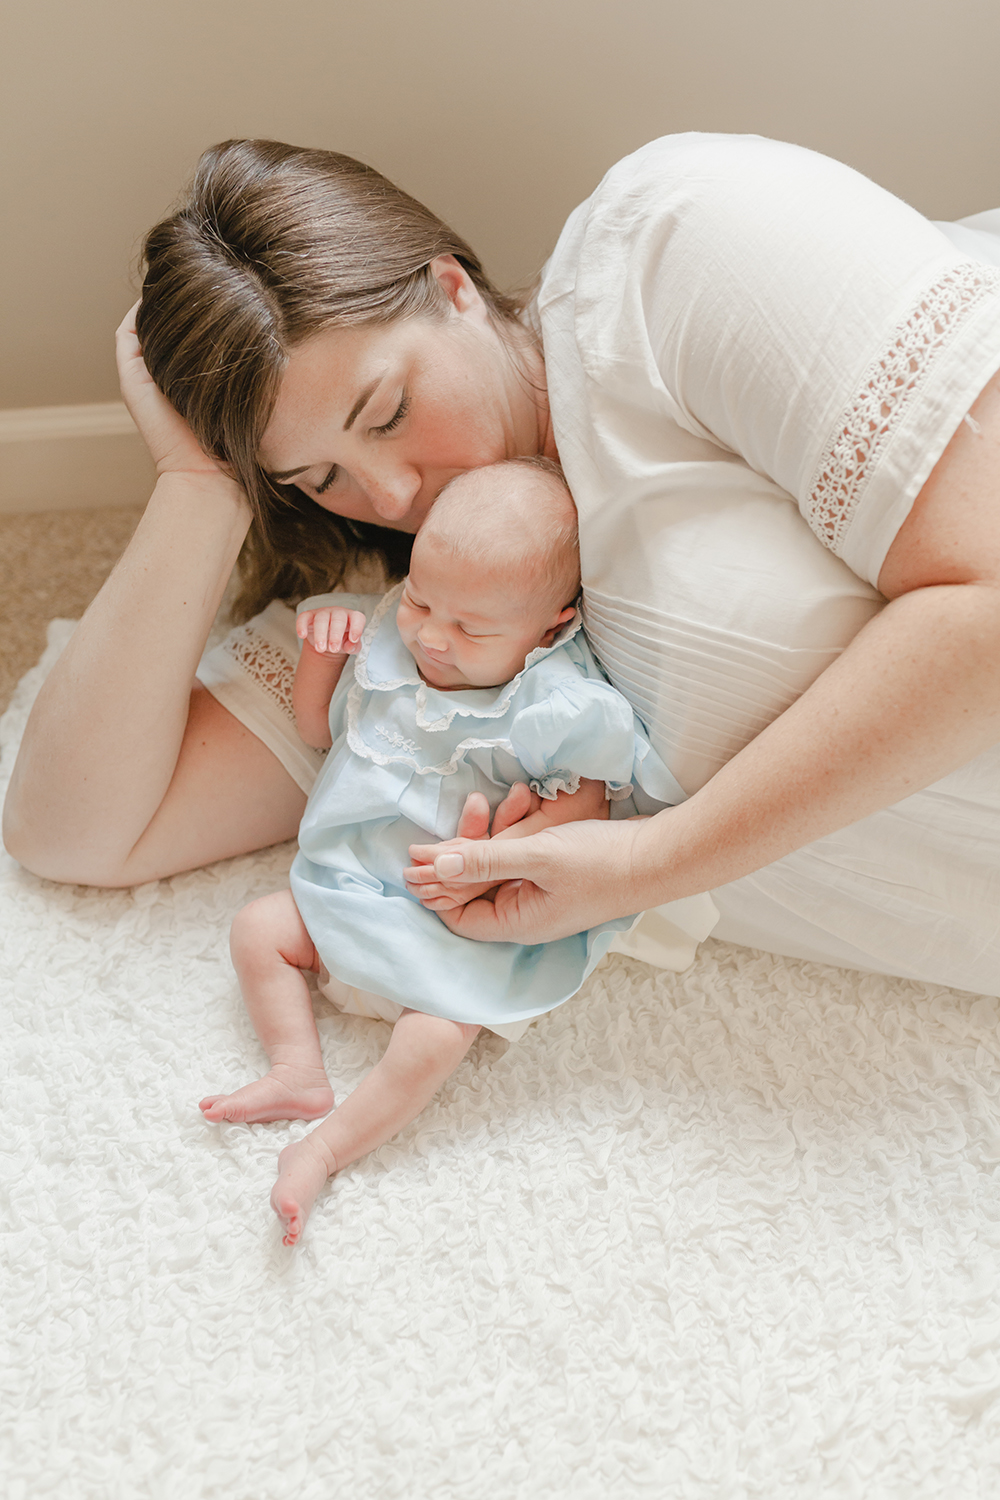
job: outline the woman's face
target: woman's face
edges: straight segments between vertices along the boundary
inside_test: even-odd
[[[484,303],[462,267],[451,257],[442,257],[431,265],[448,298],[444,318],[415,317],[386,324],[327,330],[292,350],[260,451],[260,463],[275,480],[294,483],[324,508],[346,517],[415,533],[444,485],[461,472],[519,455],[537,453],[546,443],[547,407],[518,372],[488,317]]]

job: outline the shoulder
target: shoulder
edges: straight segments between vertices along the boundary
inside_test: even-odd
[[[788,222],[815,216],[822,222],[825,205],[833,230],[846,200],[863,220],[866,208],[895,202],[903,213],[913,212],[855,170],[831,158],[796,145],[752,135],[691,133],[660,137],[615,164],[588,198],[570,215],[544,271],[539,296],[539,310],[567,291],[585,297],[594,277],[605,286],[619,271],[659,263],[668,247],[684,255],[711,256],[730,240],[738,251],[746,239],[765,242],[772,253],[776,222],[782,234]]]

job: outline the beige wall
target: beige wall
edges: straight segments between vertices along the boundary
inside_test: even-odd
[[[1000,134],[997,124],[1000,5],[994,0],[491,0],[69,0],[32,0],[7,10],[0,65],[4,210],[0,408],[106,401],[116,397],[110,333],[133,297],[135,259],[141,232],[169,206],[204,145],[231,135],[262,134],[341,149],[370,161],[456,223],[501,282],[520,279],[537,268],[567,212],[616,158],[659,133],[690,128],[755,131],[795,140],[846,159],[934,216],[957,216],[1000,204]]]

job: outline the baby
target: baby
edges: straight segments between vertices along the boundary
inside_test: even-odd
[[[513,1041],[532,1020],[572,996],[630,917],[546,945],[480,944],[452,934],[431,909],[480,897],[484,887],[445,887],[424,907],[405,880],[412,846],[455,837],[469,792],[484,793],[491,812],[527,809],[529,783],[540,806],[495,836],[522,837],[563,821],[609,817],[609,799],[625,801],[638,781],[660,805],[684,797],[649,745],[629,704],[605,681],[582,636],[575,603],[580,583],[575,508],[557,465],[521,458],[464,474],[445,487],[415,540],[409,576],[384,598],[339,594],[304,601],[297,620],[303,646],[292,695],[297,723],[305,741],[331,750],[305,811],[289,890],[254,901],[233,922],[231,950],[248,1012],[271,1066],[266,1076],[230,1095],[211,1095],[199,1105],[209,1121],[327,1118],[309,1135],[282,1151],[271,1204],[284,1225],[284,1244],[295,1244],[325,1179],[392,1137],[416,1117],[459,1063],[483,1025]],[[304,970],[320,974],[320,990],[342,1009],[391,1021],[394,1030],[381,1060],[337,1109],[323,1061]]]

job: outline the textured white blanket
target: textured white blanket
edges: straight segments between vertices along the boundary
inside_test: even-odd
[[[57,887],[2,861],[4,1332],[0,1452],[4,1500],[475,1500],[789,1497],[976,1497],[1000,1490],[1000,1001],[818,967],[709,942],[685,975],[658,974],[629,959],[611,958],[576,1000],[544,1019],[509,1054],[483,1039],[426,1114],[394,1142],[344,1173],[321,1195],[299,1250],[285,1250],[267,1203],[278,1148],[306,1126],[208,1127],[195,1106],[206,1091],[237,1086],[262,1066],[227,958],[227,925],[246,899],[283,885],[292,853],[287,846],[124,893]],[[334,1088],[348,1092],[380,1053],[388,1028],[321,1009],[319,1027]],[[72,627],[57,621],[44,662],[22,684],[4,724],[4,778],[33,693]]]

